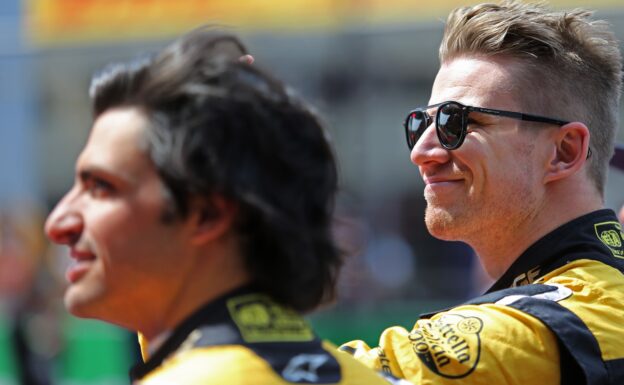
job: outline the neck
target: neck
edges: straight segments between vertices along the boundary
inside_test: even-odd
[[[234,239],[226,239],[222,243],[211,245],[210,250],[203,250],[192,258],[196,263],[190,264],[182,275],[187,278],[182,280],[182,284],[172,288],[172,295],[162,304],[161,313],[156,315],[153,320],[149,320],[138,330],[150,344],[153,339],[164,332],[172,330],[198,309],[228,292],[249,283],[251,279],[243,265],[243,259],[239,252]]]
[[[599,194],[593,188],[585,188],[589,191],[582,191],[566,189],[561,186],[550,186],[553,193],[544,194],[549,198],[544,199],[539,206],[535,207],[531,210],[523,213],[520,220],[511,223],[497,224],[497,231],[480,231],[470,239],[465,240],[476,252],[484,268],[490,277],[494,279],[500,278],[505,272],[520,256],[523,252],[540,239],[560,226],[574,219],[599,209],[603,208],[603,201]],[[574,191],[573,195],[569,191]]]

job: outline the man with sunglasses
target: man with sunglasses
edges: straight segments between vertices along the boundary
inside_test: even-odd
[[[613,210],[603,209],[605,177],[618,124],[622,69],[619,46],[605,22],[591,20],[589,11],[553,12],[542,6],[511,2],[459,8],[449,15],[440,52],[441,66],[434,83],[429,105],[411,110],[405,121],[405,132],[412,159],[425,182],[426,224],[431,234],[441,239],[464,241],[474,248],[488,274],[497,280],[485,295],[454,308],[422,316],[410,332],[398,326],[383,332],[378,348],[371,349],[359,340],[341,347],[370,366],[422,384],[624,384],[624,235]]]

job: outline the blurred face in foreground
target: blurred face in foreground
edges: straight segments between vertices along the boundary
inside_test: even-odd
[[[106,111],[98,117],[93,126],[88,142],[77,160],[75,182],[47,219],[46,232],[51,241],[69,246],[73,262],[66,274],[69,284],[64,297],[66,307],[77,316],[101,319],[132,328],[138,319],[156,317],[166,311],[184,281],[184,274],[189,268],[190,258],[184,258],[186,251],[185,237],[188,233],[185,222],[164,223],[162,218],[167,206],[162,182],[146,152],[144,135],[148,122],[142,112],[135,108],[118,108]]]

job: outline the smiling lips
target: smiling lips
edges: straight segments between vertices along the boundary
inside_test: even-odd
[[[426,186],[432,188],[446,186],[460,182],[461,182],[461,179],[453,179],[441,177],[431,177],[423,176],[423,180]]]
[[[74,283],[81,279],[87,272],[96,258],[96,257],[93,253],[71,249],[70,254],[73,260],[66,272],[66,278],[69,283]]]

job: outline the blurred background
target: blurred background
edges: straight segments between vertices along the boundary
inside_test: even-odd
[[[459,302],[484,290],[489,284],[471,250],[463,244],[437,241],[427,234],[423,221],[422,183],[416,168],[410,163],[401,123],[407,111],[428,101],[430,88],[437,69],[437,47],[441,38],[445,15],[455,6],[476,2],[454,0],[43,0],[0,0],[0,220],[0,385],[35,384],[126,384],[128,369],[138,358],[133,334],[96,321],[79,320],[68,315],[61,304],[67,251],[48,245],[42,234],[43,219],[54,204],[72,184],[74,161],[86,139],[91,122],[87,90],[92,73],[107,63],[126,60],[158,49],[180,34],[204,23],[223,25],[241,35],[256,59],[256,65],[270,69],[311,101],[326,119],[337,154],[341,175],[341,190],[337,207],[336,233],[341,245],[351,253],[341,276],[338,303],[309,317],[321,335],[337,343],[360,337],[373,345],[383,328],[393,325],[411,326],[419,314]],[[599,17],[610,21],[619,39],[624,41],[624,6],[620,0],[593,0],[591,6]],[[611,169],[607,193],[607,206],[617,210],[624,202],[624,173]],[[564,8],[586,5],[579,1],[551,1],[553,7]]]

